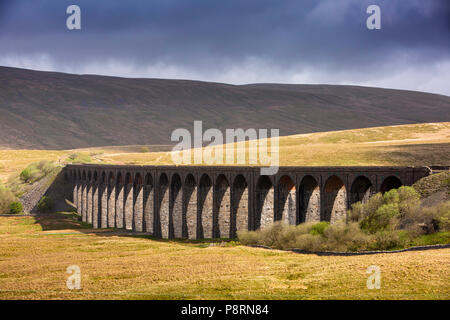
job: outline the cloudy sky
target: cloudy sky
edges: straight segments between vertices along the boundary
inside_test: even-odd
[[[43,70],[136,77],[177,78],[224,82],[237,84],[261,82],[354,84],[425,91],[450,95],[450,1],[446,0],[184,0],[0,0],[0,65]],[[66,8],[75,3],[81,8],[81,30],[68,30],[66,26]],[[381,30],[368,30],[366,26],[367,8],[371,3],[381,7]]]

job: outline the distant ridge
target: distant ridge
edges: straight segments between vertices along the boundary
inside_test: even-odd
[[[66,149],[109,145],[168,144],[173,130],[177,128],[192,130],[194,120],[203,120],[204,130],[211,127],[223,130],[227,128],[280,128],[280,135],[415,123],[450,121],[450,96],[410,91],[351,86],[323,85],[259,84],[237,85],[185,80],[136,79],[91,75],[77,75],[61,73],[36,71],[0,66],[0,146],[9,148]]]

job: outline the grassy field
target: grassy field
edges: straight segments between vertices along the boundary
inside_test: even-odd
[[[71,214],[55,214],[44,218],[22,217],[0,217],[0,299],[381,299],[450,299],[450,249],[343,257],[328,257],[246,247],[235,244],[211,246],[209,242],[182,242],[155,240],[112,230],[96,231],[78,222]],[[366,270],[371,264],[381,267],[381,290],[369,290],[366,286]],[[81,270],[81,290],[69,290],[66,286],[67,276],[66,267],[77,264]]]
[[[433,165],[448,165],[450,161],[450,123],[441,123],[419,124],[340,131],[296,135],[284,137],[280,137],[279,146],[280,165],[313,166],[376,165],[410,165],[414,166]],[[102,161],[121,164],[164,164],[169,165],[173,164],[170,152],[152,152],[148,153],[130,152],[106,152],[100,148],[98,151],[103,152],[99,157]],[[235,153],[246,152],[247,162],[249,157],[249,142],[228,145],[224,146],[224,157],[227,149],[234,149]]]

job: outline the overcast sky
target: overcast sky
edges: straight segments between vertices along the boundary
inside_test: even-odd
[[[124,76],[129,77],[176,78],[224,82],[238,84],[261,82],[353,84],[424,91],[450,95],[450,0],[199,0],[70,0],[0,0],[0,65],[43,70]],[[75,3],[81,7],[81,30],[69,31],[66,26],[66,7]],[[381,30],[368,30],[366,26],[367,6],[377,4],[381,9]]]

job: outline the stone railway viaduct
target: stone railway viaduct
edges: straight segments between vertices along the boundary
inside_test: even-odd
[[[145,232],[161,238],[187,238],[191,239],[214,238],[235,238],[238,230],[256,230],[270,225],[275,221],[280,220],[292,225],[310,221],[328,221],[332,223],[344,217],[347,209],[355,202],[368,200],[371,195],[377,192],[384,192],[402,185],[410,185],[419,179],[430,174],[431,169],[423,167],[280,167],[278,173],[272,176],[261,176],[259,167],[167,166],[68,165],[63,173],[73,188],[73,202],[84,222],[93,224],[94,228],[115,227],[137,232]]]

